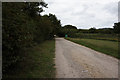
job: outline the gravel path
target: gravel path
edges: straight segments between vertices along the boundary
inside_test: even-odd
[[[118,59],[114,58],[99,52],[93,50],[89,48],[85,47],[81,45],[79,45],[70,41],[66,40],[62,38],[56,38],[56,56],[55,60],[56,66],[56,78],[118,78]]]

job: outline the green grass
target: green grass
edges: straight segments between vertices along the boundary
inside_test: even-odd
[[[33,47],[33,48],[26,49],[24,57],[24,59],[19,65],[17,70],[15,70],[17,71],[13,73],[5,76],[7,78],[54,78],[55,76],[55,70],[54,65],[55,67],[54,59],[53,59],[55,56],[55,41],[53,40],[49,41],[46,41],[43,43]]]
[[[86,39],[72,38],[64,38],[66,39],[74,42],[85,46],[100,52],[104,53],[108,55],[110,55],[119,59],[120,59],[120,56],[118,54],[118,42],[112,41],[100,40],[90,39]]]

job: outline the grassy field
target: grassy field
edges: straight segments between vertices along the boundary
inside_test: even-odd
[[[49,41],[46,41],[43,43],[33,47],[33,48],[26,49],[24,59],[19,65],[18,67],[17,65],[17,70],[14,71],[16,72],[12,72],[8,75],[6,75],[2,78],[6,77],[4,78],[54,78],[55,76],[55,70],[54,66],[55,66],[53,57],[54,58],[55,56],[55,41],[53,40]]]
[[[120,59],[120,56],[118,56],[118,42],[114,41],[98,40],[92,39],[86,39],[72,38],[64,38],[66,39],[74,42],[85,46],[100,52],[104,53],[108,55],[111,55],[112,56]]]

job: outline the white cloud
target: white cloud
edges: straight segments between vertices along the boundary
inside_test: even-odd
[[[118,0],[45,0],[46,3],[48,3],[48,8],[44,10],[46,11],[41,14],[47,14],[51,13],[56,15],[59,20],[60,18],[62,25],[64,25],[71,24],[77,27],[78,28],[89,28],[94,27],[98,28],[107,27],[112,27],[115,22],[118,22]]]

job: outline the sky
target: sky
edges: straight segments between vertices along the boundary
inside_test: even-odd
[[[43,0],[48,4],[48,8],[44,8],[44,10],[46,11],[42,12],[42,15],[51,13],[56,15],[59,20],[61,20],[61,22],[62,26],[67,25],[71,25],[75,26],[79,29],[88,29],[92,27],[94,27],[98,29],[99,28],[112,28],[114,24],[114,23],[118,22],[118,4],[119,0]]]

